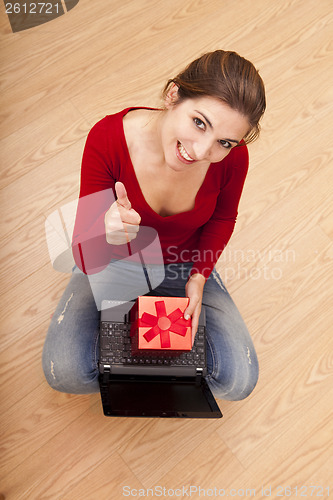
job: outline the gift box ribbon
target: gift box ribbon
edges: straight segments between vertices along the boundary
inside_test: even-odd
[[[155,301],[156,316],[145,312],[139,320],[138,327],[153,327],[146,332],[143,336],[147,342],[149,342],[159,335],[161,343],[161,348],[171,348],[170,331],[184,337],[186,335],[187,329],[190,325],[190,320],[185,320],[183,317],[183,312],[178,308],[173,311],[168,315],[167,315],[164,301]]]

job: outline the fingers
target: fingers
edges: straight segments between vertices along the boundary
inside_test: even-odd
[[[124,223],[121,216],[120,218],[119,210],[118,209],[110,215],[105,221],[106,235],[108,243],[121,244],[127,243],[134,239],[137,235],[140,227],[139,224],[132,224]],[[127,218],[130,219],[130,217]]]
[[[192,316],[192,347],[194,342],[196,333],[197,333],[199,323],[199,319],[201,307],[201,305],[197,307]]]
[[[132,209],[131,208],[131,204],[128,198],[126,189],[123,183],[119,181],[115,183],[115,191],[117,199],[117,203],[124,208],[128,210]]]
[[[190,298],[190,300],[188,306],[184,312],[184,318],[187,320],[194,314],[196,306],[198,302],[195,298]]]
[[[205,280],[203,276],[199,274],[191,276],[186,285],[186,296],[190,299],[188,306],[184,312],[184,318],[192,317],[192,347],[194,342],[195,336],[198,328],[202,302],[203,291]]]
[[[192,297],[194,298],[191,298],[188,306],[184,313],[184,318],[187,319],[192,318],[191,322],[192,340],[192,347],[194,342],[194,341],[197,330],[198,330],[199,318],[201,310],[201,300],[199,300],[199,298]]]
[[[190,299],[188,306],[184,312],[184,317],[186,319],[199,311],[200,315],[204,283],[205,285],[205,279],[201,274],[197,274],[191,276],[188,281],[185,288],[186,290],[186,296]]]
[[[128,243],[136,237],[139,230],[139,226],[141,222],[141,217],[135,210],[131,208],[131,204],[128,198],[126,188],[122,182],[116,182],[115,185],[116,201],[111,205],[110,209],[106,212],[104,220],[105,223],[106,239],[109,244],[114,244],[119,245]]]
[[[125,226],[126,225],[136,225],[138,226],[141,222],[141,218],[139,214],[133,209],[127,210],[129,209],[125,209],[120,205],[118,205],[118,211],[121,219]]]
[[[137,233],[128,233],[122,229],[123,230],[113,230],[112,232],[106,233],[106,240],[109,244],[122,245],[128,243],[134,239],[137,235]]]
[[[126,189],[123,183],[119,181],[115,183],[115,190],[117,198],[116,202],[117,202],[119,212],[122,222],[126,224],[139,225],[141,221],[141,217],[135,210],[131,208],[131,204],[128,198]],[[136,233],[139,230],[137,229]]]

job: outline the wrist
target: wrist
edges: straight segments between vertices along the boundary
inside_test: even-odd
[[[189,276],[188,281],[196,281],[197,283],[201,283],[203,286],[206,282],[206,278],[202,274],[198,273],[193,273],[193,274]]]

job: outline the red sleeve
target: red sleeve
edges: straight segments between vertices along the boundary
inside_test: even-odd
[[[105,268],[113,257],[113,250],[106,240],[104,218],[106,212],[115,200],[114,191],[115,183],[119,175],[116,157],[113,153],[113,148],[112,144],[117,142],[117,134],[113,135],[113,131],[110,122],[111,117],[107,116],[93,126],[88,135],[82,159],[80,195],[78,205],[72,241],[73,256],[78,267],[86,274],[93,274]]]
[[[233,150],[234,154],[230,153],[226,159],[228,160],[224,182],[217,199],[216,207],[209,221],[203,227],[200,238],[198,250],[200,260],[194,264],[190,274],[200,273],[207,279],[221,254],[228,242],[233,232],[238,212],[238,207],[248,169],[249,161],[248,151],[246,145],[242,145]]]

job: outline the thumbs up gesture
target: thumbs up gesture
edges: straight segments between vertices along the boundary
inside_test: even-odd
[[[106,213],[104,218],[106,234],[106,239],[109,244],[120,245],[128,243],[136,237],[139,230],[141,219],[140,215],[131,207],[124,184],[120,182],[116,182],[115,186],[116,198],[117,198]]]

